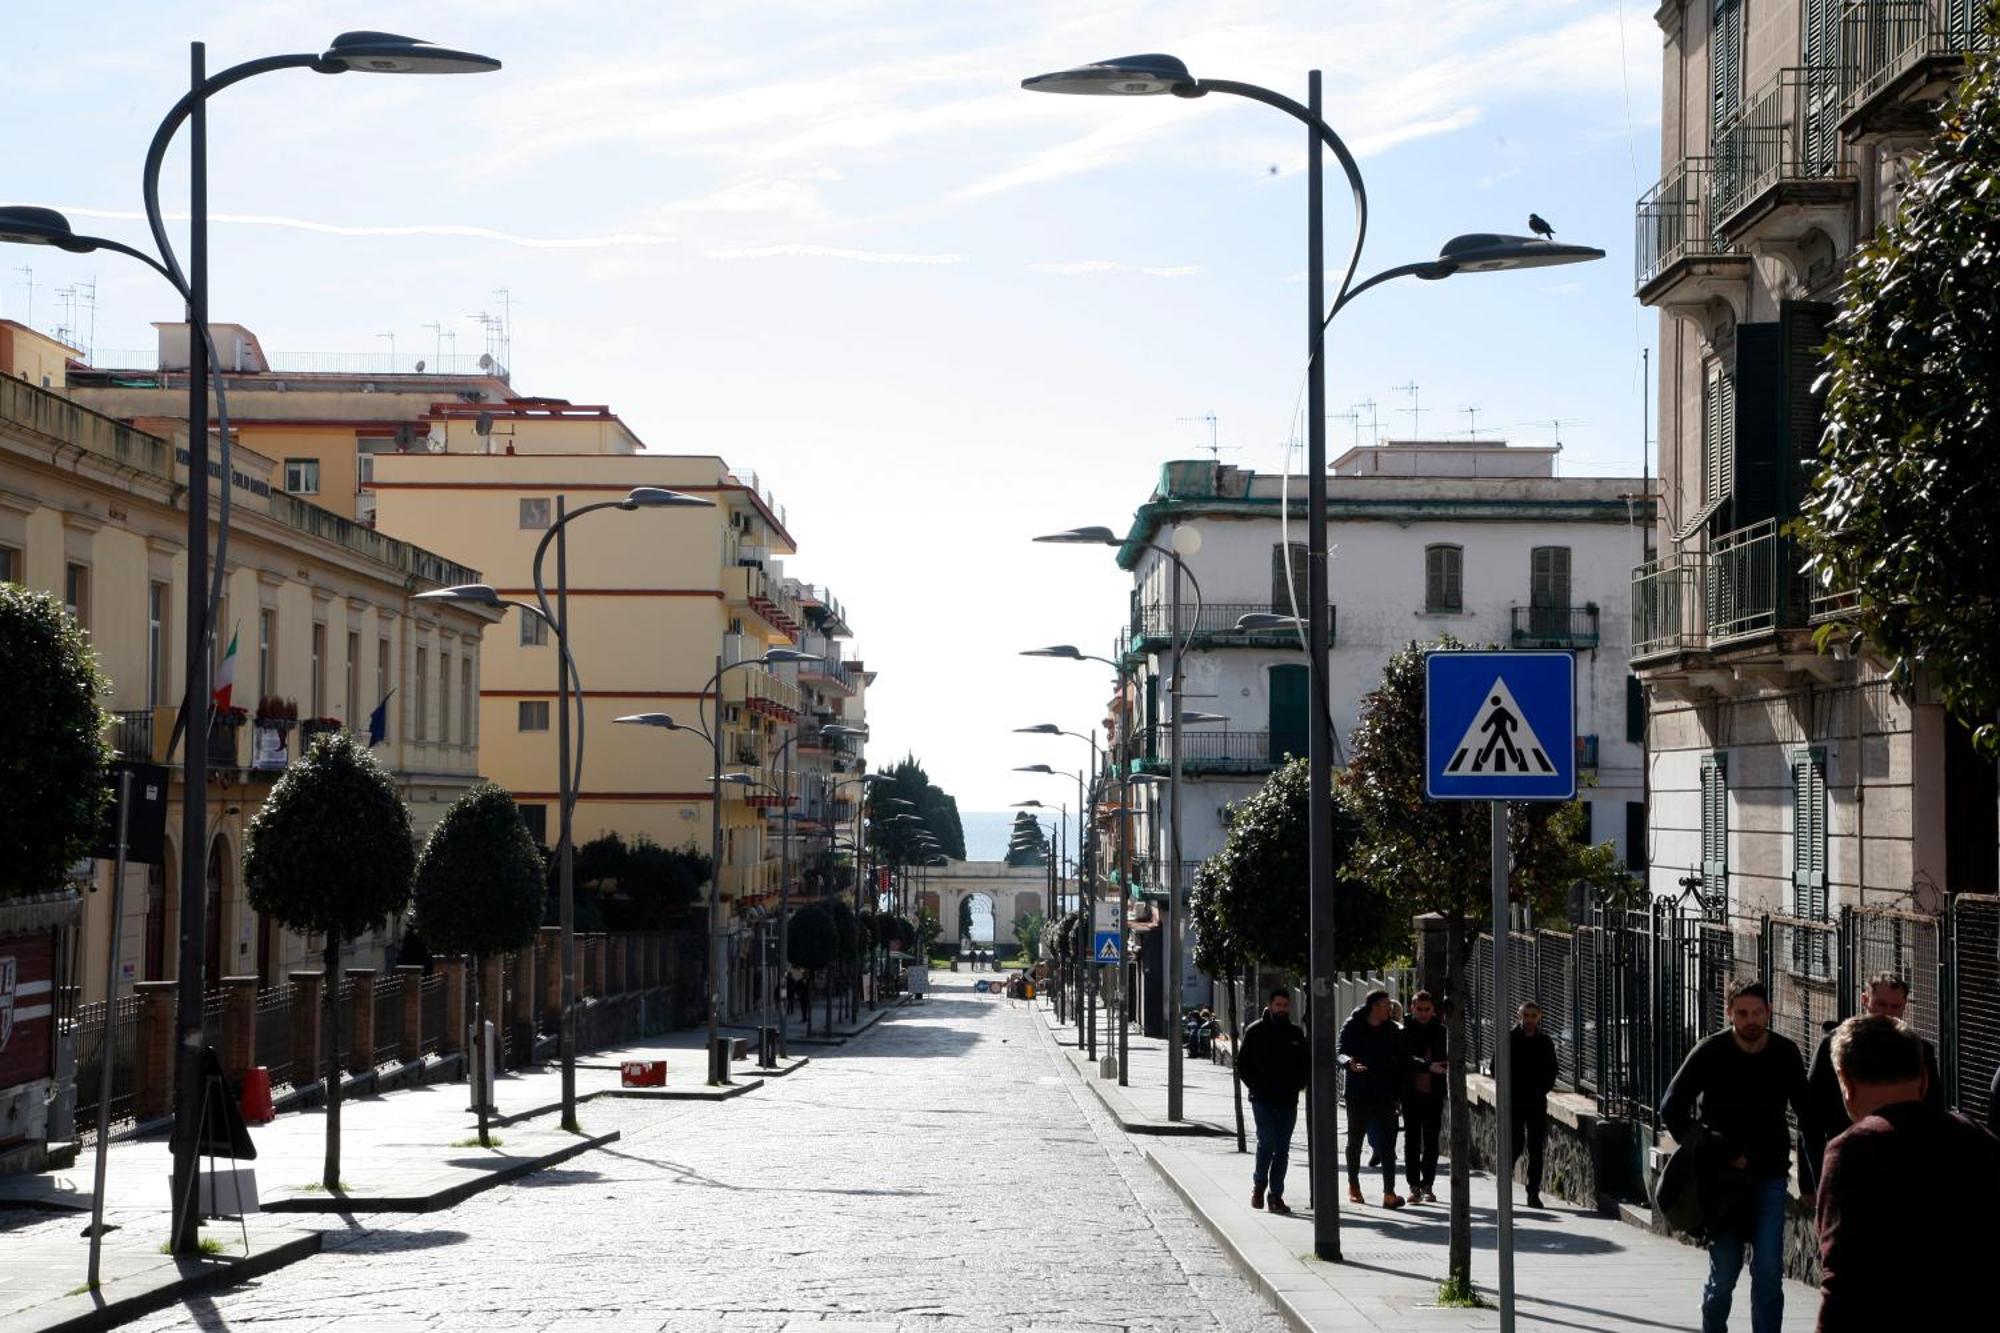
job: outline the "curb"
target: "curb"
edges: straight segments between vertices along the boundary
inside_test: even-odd
[[[1036,1026],[1048,1039],[1056,1055],[1090,1091],[1102,1108],[1122,1131],[1128,1134],[1176,1138],[1201,1137],[1234,1137],[1234,1129],[1199,1120],[1168,1121],[1162,1120],[1132,1120],[1114,1104],[1100,1086],[1100,1077],[1084,1063],[1072,1058],[1069,1053],[1074,1048],[1066,1046],[1060,1038],[1068,1025],[1041,1024]]]
[[[1242,1278],[1263,1297],[1296,1333],[1316,1333],[1313,1323],[1291,1303],[1284,1292],[1269,1281],[1268,1277],[1248,1261],[1224,1229],[1201,1205],[1150,1149],[1143,1154],[1155,1172],[1210,1235]]]
[[[616,1132],[585,1139],[548,1154],[512,1164],[427,1195],[385,1196],[333,1195],[309,1195],[274,1199],[264,1203],[261,1210],[268,1213],[361,1213],[384,1212],[421,1213],[445,1210],[478,1194],[621,1139],[621,1133]]]
[[[17,1333],[83,1333],[110,1328],[177,1304],[190,1295],[217,1290],[246,1282],[321,1252],[323,1233],[314,1230],[301,1232],[257,1253],[223,1263],[213,1263],[175,1280],[117,1299],[105,1301],[79,1313],[53,1316],[36,1323],[30,1311],[27,1324],[15,1326]],[[102,1300],[101,1291],[98,1297],[82,1295],[58,1302],[65,1305]]]

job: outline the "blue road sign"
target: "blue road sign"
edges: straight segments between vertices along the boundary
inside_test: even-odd
[[[1492,800],[1568,800],[1576,795],[1575,664],[1572,654],[1560,652],[1440,651],[1427,654],[1426,736],[1427,793],[1433,799]]]
[[[1095,940],[1093,954],[1094,961],[1099,964],[1116,964],[1120,961],[1118,932],[1114,930],[1106,931],[1100,930],[1095,932]]]

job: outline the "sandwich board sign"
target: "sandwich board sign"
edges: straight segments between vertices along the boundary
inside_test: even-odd
[[[1568,652],[1437,651],[1426,655],[1427,795],[1438,800],[1570,800],[1576,796],[1575,659]]]

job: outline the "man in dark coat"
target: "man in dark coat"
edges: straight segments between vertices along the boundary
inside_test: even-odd
[[[1845,1109],[1832,1058],[1833,1036],[1842,1025],[1836,1020],[1823,1025],[1826,1034],[1814,1056],[1808,1075],[1807,1114],[1800,1117],[1800,1183],[1802,1195],[1809,1201],[1815,1192],[1826,1145],[1848,1128],[1851,1122]],[[1892,972],[1881,972],[1870,978],[1861,995],[1861,1015],[1904,1020],[1909,1000],[1909,982]],[[1921,1040],[1928,1083],[1925,1100],[1939,1111],[1947,1108],[1936,1053],[1929,1040]]]
[[[1934,1311],[1941,1319],[1976,1319],[1976,1310],[1990,1307],[1990,1266],[2000,1251],[2000,1213],[1992,1205],[2000,1193],[2000,1139],[1929,1101],[1923,1043],[1907,1025],[1888,1017],[1857,1017],[1842,1023],[1832,1039],[1832,1058],[1851,1126],[1827,1146],[1816,1204],[1822,1275],[1818,1333],[1847,1333],[1909,1326],[1922,1308]],[[1922,1218],[1924,1239],[1920,1257],[1906,1245],[1912,1218]]]
[[[1402,1042],[1400,1032],[1390,1020],[1391,997],[1386,990],[1371,991],[1344,1023],[1338,1039],[1338,1062],[1345,1071],[1346,1157],[1350,1202],[1364,1202],[1359,1183],[1360,1153],[1364,1141],[1374,1141],[1381,1151],[1384,1208],[1401,1208],[1405,1201],[1394,1192],[1395,1174],[1396,1101],[1402,1069]]]
[[[1540,1029],[1542,1009],[1530,1000],[1519,1007],[1517,1023],[1509,1033],[1512,1088],[1512,1136],[1509,1169],[1510,1185],[1512,1163],[1525,1149],[1528,1159],[1526,1200],[1529,1207],[1541,1208],[1540,1187],[1543,1174],[1547,1128],[1547,1098],[1559,1079],[1558,1055],[1552,1039]]]
[[[1408,1017],[1402,1028],[1404,1083],[1402,1093],[1403,1117],[1406,1131],[1405,1164],[1410,1202],[1435,1202],[1434,1186],[1438,1161],[1448,1068],[1446,1025],[1437,1014],[1434,997],[1427,991],[1418,991],[1411,999]]]
[[[1309,1080],[1309,1048],[1306,1034],[1290,1017],[1291,996],[1285,987],[1274,987],[1261,1017],[1246,1028],[1238,1048],[1235,1071],[1249,1096],[1257,1137],[1251,1206],[1283,1215],[1291,1211],[1282,1199],[1300,1093]]]

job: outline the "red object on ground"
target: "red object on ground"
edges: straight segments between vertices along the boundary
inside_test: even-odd
[[[245,1120],[252,1124],[265,1124],[273,1120],[275,1116],[270,1076],[267,1067],[255,1066],[246,1070],[241,1097],[241,1110]]]
[[[638,1087],[664,1087],[667,1079],[667,1061],[663,1060],[629,1061],[621,1063],[621,1074],[622,1086],[629,1088]]]

